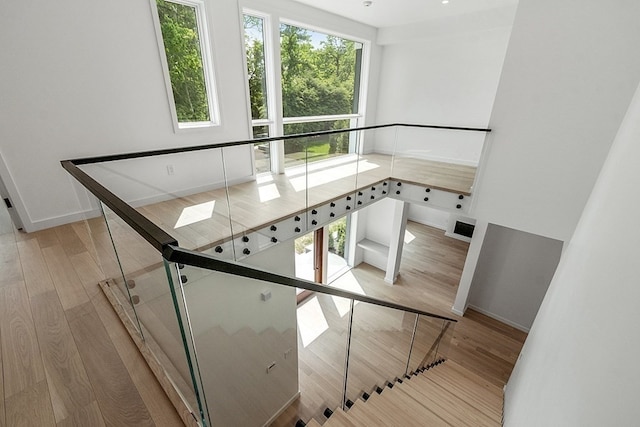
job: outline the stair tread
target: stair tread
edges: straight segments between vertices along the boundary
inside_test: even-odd
[[[386,414],[382,412],[376,407],[371,405],[367,405],[367,402],[359,400],[349,409],[348,414],[352,420],[359,423],[364,426],[381,425],[385,425],[386,419]]]
[[[438,367],[444,368],[437,371],[443,374],[452,374],[458,376],[462,376],[470,381],[474,384],[482,387],[485,393],[490,393],[502,399],[503,393],[502,389],[474,372],[473,372],[452,360],[448,360],[443,364]]]
[[[339,408],[336,408],[331,416],[324,424],[324,426],[329,427],[359,427],[352,423],[349,419],[346,413]]]
[[[381,395],[375,394],[367,401],[366,405],[374,405],[382,411],[386,415],[387,421],[405,426],[421,426],[425,425],[434,426],[446,426],[447,423],[427,408],[418,402],[412,399],[404,399],[401,393],[392,389],[386,389]]]
[[[397,385],[399,391],[406,393],[407,397],[418,401],[426,406],[449,424],[459,426],[473,426],[493,427],[501,425],[499,417],[493,417],[485,413],[436,384],[428,381],[419,382],[412,379]]]
[[[448,370],[440,369],[440,365],[439,367],[431,369],[420,375],[414,376],[412,380],[425,381],[430,381],[438,384],[445,389],[485,413],[492,416],[496,414],[500,416],[503,400],[502,396],[498,396],[491,392],[488,392],[484,385],[473,382],[473,380],[460,373],[456,373],[452,370]]]
[[[502,400],[496,400],[496,397],[485,394],[469,385],[468,381],[447,377],[441,377],[436,374],[437,369],[414,377],[410,380],[419,383],[423,382],[432,383],[438,385],[467,403],[478,410],[494,419],[501,417]]]
[[[322,427],[322,425],[317,421],[315,419],[311,419],[306,424],[307,427]]]

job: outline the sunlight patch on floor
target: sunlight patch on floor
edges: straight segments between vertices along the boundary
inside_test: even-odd
[[[261,173],[256,176],[256,181],[258,185],[264,184],[266,183],[273,182],[274,178],[272,174],[270,173]]]
[[[276,199],[281,197],[281,196],[276,185],[272,183],[267,185],[262,185],[258,187],[260,202],[265,202]]]
[[[316,296],[315,296],[298,306],[296,311],[297,315],[298,329],[303,345],[305,348],[329,328],[329,327],[319,302]]]
[[[357,279],[351,271],[349,271],[331,283],[331,286],[343,290],[352,292],[361,295],[366,295],[363,289]],[[340,298],[342,297],[331,296],[334,304],[341,317],[348,313],[350,308],[350,299]],[[357,300],[354,305],[360,304]]]
[[[333,167],[330,168],[330,174],[325,170],[319,170],[315,172],[311,172],[306,175],[299,176],[294,178],[290,178],[290,183],[296,192],[304,191],[308,188],[312,188],[333,182],[371,170],[378,168],[379,165],[361,159],[358,163],[354,163]]]
[[[409,231],[407,230],[405,230],[404,241],[405,244],[408,244],[415,240],[416,236]]]
[[[189,225],[212,218],[215,206],[215,200],[203,203],[187,207],[183,209],[181,214],[173,228],[175,229]]]

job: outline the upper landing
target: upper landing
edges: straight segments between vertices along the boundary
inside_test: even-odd
[[[182,247],[199,250],[206,250],[235,238],[266,228],[270,240],[277,239],[283,240],[316,228],[385,197],[391,197],[449,211],[466,211],[476,169],[470,166],[379,154],[348,154],[321,161],[287,168],[284,174],[265,173],[249,181],[174,197],[155,203],[138,206],[137,210],[168,233],[176,238]],[[277,232],[277,224],[294,217],[288,233]]]

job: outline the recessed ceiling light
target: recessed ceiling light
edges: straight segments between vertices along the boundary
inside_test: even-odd
[[[449,0],[442,0],[442,4],[448,4],[449,2]]]
[[[366,8],[367,7],[371,6],[373,2],[370,0],[365,0],[364,2],[363,0],[363,4]]]

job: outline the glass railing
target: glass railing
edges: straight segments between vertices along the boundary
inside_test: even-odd
[[[403,181],[417,185],[415,192],[431,188],[469,195],[458,188],[448,189],[414,172],[435,164],[407,141],[428,141],[432,132],[468,133],[469,129],[447,129],[401,125],[384,125],[353,129],[323,131],[310,134],[65,161],[62,166],[97,198],[97,217],[87,219],[98,261],[102,268],[107,289],[120,306],[132,329],[144,342],[151,356],[145,355],[164,385],[169,384],[175,389],[174,403],[185,420],[193,415],[204,425],[263,425],[298,398],[296,416],[307,420],[321,415],[325,408],[348,407],[350,402],[428,365],[445,353],[455,320],[412,308],[294,278],[293,243],[296,238],[401,191],[390,187]],[[286,158],[287,143],[301,147],[305,161],[299,164],[282,164],[282,173],[254,173],[255,143],[270,144],[270,157]],[[297,307],[296,288],[316,293]],[[403,179],[404,168],[415,168]],[[84,189],[77,196],[86,200]]]
[[[212,425],[264,425],[301,393],[297,404],[296,419],[319,419],[326,409],[347,408],[356,400],[412,373],[409,368],[419,369],[433,362],[443,344],[442,326],[455,324],[454,320],[361,295],[269,272],[263,266],[268,265],[273,270],[274,257],[251,259],[260,268],[222,260],[196,252],[173,247],[169,257],[177,262],[184,298],[184,307],[176,306],[176,311],[187,310],[193,339],[192,358],[198,361],[192,376],[201,379],[202,392],[205,396]],[[296,307],[295,288],[315,291],[315,295]]]

